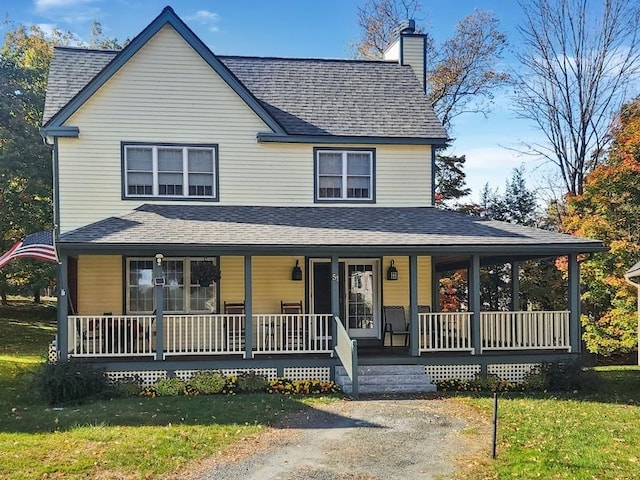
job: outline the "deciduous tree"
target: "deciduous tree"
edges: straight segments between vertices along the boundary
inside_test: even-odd
[[[567,192],[573,195],[582,195],[585,175],[598,164],[606,147],[608,128],[611,120],[623,101],[630,82],[637,80],[640,69],[640,4],[635,0],[521,0],[520,5],[524,14],[524,23],[519,27],[522,47],[517,55],[519,63],[513,74],[516,110],[521,117],[531,120],[544,138],[542,142],[524,144],[524,151],[546,159],[558,168]]]

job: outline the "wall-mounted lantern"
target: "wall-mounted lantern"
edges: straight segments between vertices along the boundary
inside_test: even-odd
[[[395,266],[394,260],[391,260],[391,263],[387,271],[387,280],[392,281],[397,281],[399,277],[397,268]]]
[[[294,281],[300,281],[303,279],[303,275],[301,267],[299,266],[299,262],[296,258],[296,263],[292,270],[291,275],[291,280]]]

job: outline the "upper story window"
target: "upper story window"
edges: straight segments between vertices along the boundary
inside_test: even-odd
[[[315,200],[319,202],[328,201],[371,202],[375,201],[374,192],[374,166],[375,150],[350,150],[324,149],[316,148],[315,153],[315,165],[316,183]]]
[[[188,145],[168,145],[123,144],[124,198],[159,197],[182,199],[217,199],[217,146],[213,145],[200,146]]]

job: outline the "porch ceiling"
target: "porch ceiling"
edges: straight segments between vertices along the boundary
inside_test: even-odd
[[[158,251],[167,254],[231,254],[361,255],[407,254],[436,255],[447,257],[446,263],[462,262],[470,254],[512,258],[518,256],[526,258],[606,250],[599,241],[501,222],[487,220],[429,207],[418,208],[404,207],[262,207],[240,206],[143,205],[122,216],[108,218],[60,235],[59,247],[63,253],[106,253],[147,254]]]

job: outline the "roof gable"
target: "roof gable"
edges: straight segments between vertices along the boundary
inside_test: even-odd
[[[242,83],[213,53],[175,13],[170,7],[165,7],[159,16],[155,19],[119,53],[111,52],[105,52],[100,56],[93,50],[94,58],[85,64],[86,69],[85,74],[90,75],[99,64],[107,59],[110,53],[115,55],[76,95],[54,114],[53,112],[56,107],[55,100],[45,108],[45,120],[44,131],[62,127],[64,122],[79,108],[155,35],[166,25],[170,25],[202,58],[276,134],[286,134],[281,126]],[[51,77],[48,89],[56,87],[56,80]],[[51,118],[47,118],[46,114],[52,114]]]

